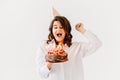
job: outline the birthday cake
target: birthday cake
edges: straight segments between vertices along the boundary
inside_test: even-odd
[[[53,48],[52,46],[52,48],[48,50],[48,52],[45,57],[46,61],[48,62],[55,63],[68,61],[68,55],[66,51],[65,53],[65,51],[59,44],[59,46],[55,48],[56,47]]]

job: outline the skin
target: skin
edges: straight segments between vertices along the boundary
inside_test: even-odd
[[[75,29],[83,34],[85,33],[86,29],[84,27],[83,23],[78,23],[75,25]],[[54,17],[57,16],[61,16],[59,12],[58,12],[53,6],[52,11]],[[64,35],[65,31],[64,32],[62,28],[61,30],[61,25],[60,27],[61,23],[60,25],[58,21],[58,31],[60,30],[60,33],[61,31]],[[64,38],[58,39],[56,37],[56,40],[60,43],[58,44],[63,44],[63,42]],[[47,64],[48,69],[50,70],[53,64],[53,63],[46,62]],[[53,28],[53,36],[57,31],[57,30],[54,30]],[[57,22],[56,21],[56,23],[57,23]],[[53,25],[53,27],[54,27],[54,26]],[[64,36],[63,35],[63,37],[64,37]]]
[[[59,43],[60,44],[64,45],[63,42],[65,36],[65,32],[61,25],[59,21],[55,21],[53,24],[53,28],[52,31],[53,29],[53,34],[55,38]],[[81,33],[84,34],[86,30],[84,27],[83,23],[78,23],[75,25],[75,29]],[[51,63],[47,62],[47,66],[49,69],[49,71],[54,63]],[[57,37],[56,34],[58,33],[62,33],[62,37]]]
[[[75,27],[75,29],[83,34],[85,33],[86,29],[84,27],[83,23],[77,23]]]
[[[55,21],[53,24],[53,27],[52,31],[55,38],[58,43],[58,44],[62,44],[62,46],[64,41],[65,35],[66,33],[61,24],[59,21]],[[56,35],[59,34],[59,33],[63,35],[59,37]]]

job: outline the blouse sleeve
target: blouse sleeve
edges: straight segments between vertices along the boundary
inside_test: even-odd
[[[83,51],[82,56],[83,57],[87,56],[93,53],[100,47],[101,47],[102,43],[101,42],[96,35],[89,31],[86,31],[83,35],[88,39],[88,43],[82,43],[82,47],[81,45],[82,49],[82,53]]]
[[[46,52],[44,48],[43,49],[43,45],[40,45],[40,46],[37,51],[36,54],[36,59],[37,67],[37,71],[40,75],[42,78],[47,78],[49,75],[50,71],[47,66],[45,59],[45,52]]]

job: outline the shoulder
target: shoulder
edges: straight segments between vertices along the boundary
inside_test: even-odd
[[[41,42],[40,40],[39,46],[42,47],[43,47],[47,45],[47,40],[42,40]]]
[[[46,40],[43,40],[39,42],[38,49],[36,50],[40,51],[40,50],[44,51],[45,50],[47,45]]]
[[[39,54],[42,53],[40,54],[46,53],[46,46],[47,44],[45,39],[44,41],[40,41],[39,44],[39,45],[37,49],[37,53]]]

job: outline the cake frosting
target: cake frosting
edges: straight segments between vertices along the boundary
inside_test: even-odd
[[[68,55],[66,51],[65,53],[65,51],[61,45],[56,46],[58,47],[49,46],[49,49],[47,46],[47,50],[48,52],[45,57],[46,61],[49,62],[53,63],[62,62],[68,61]]]

